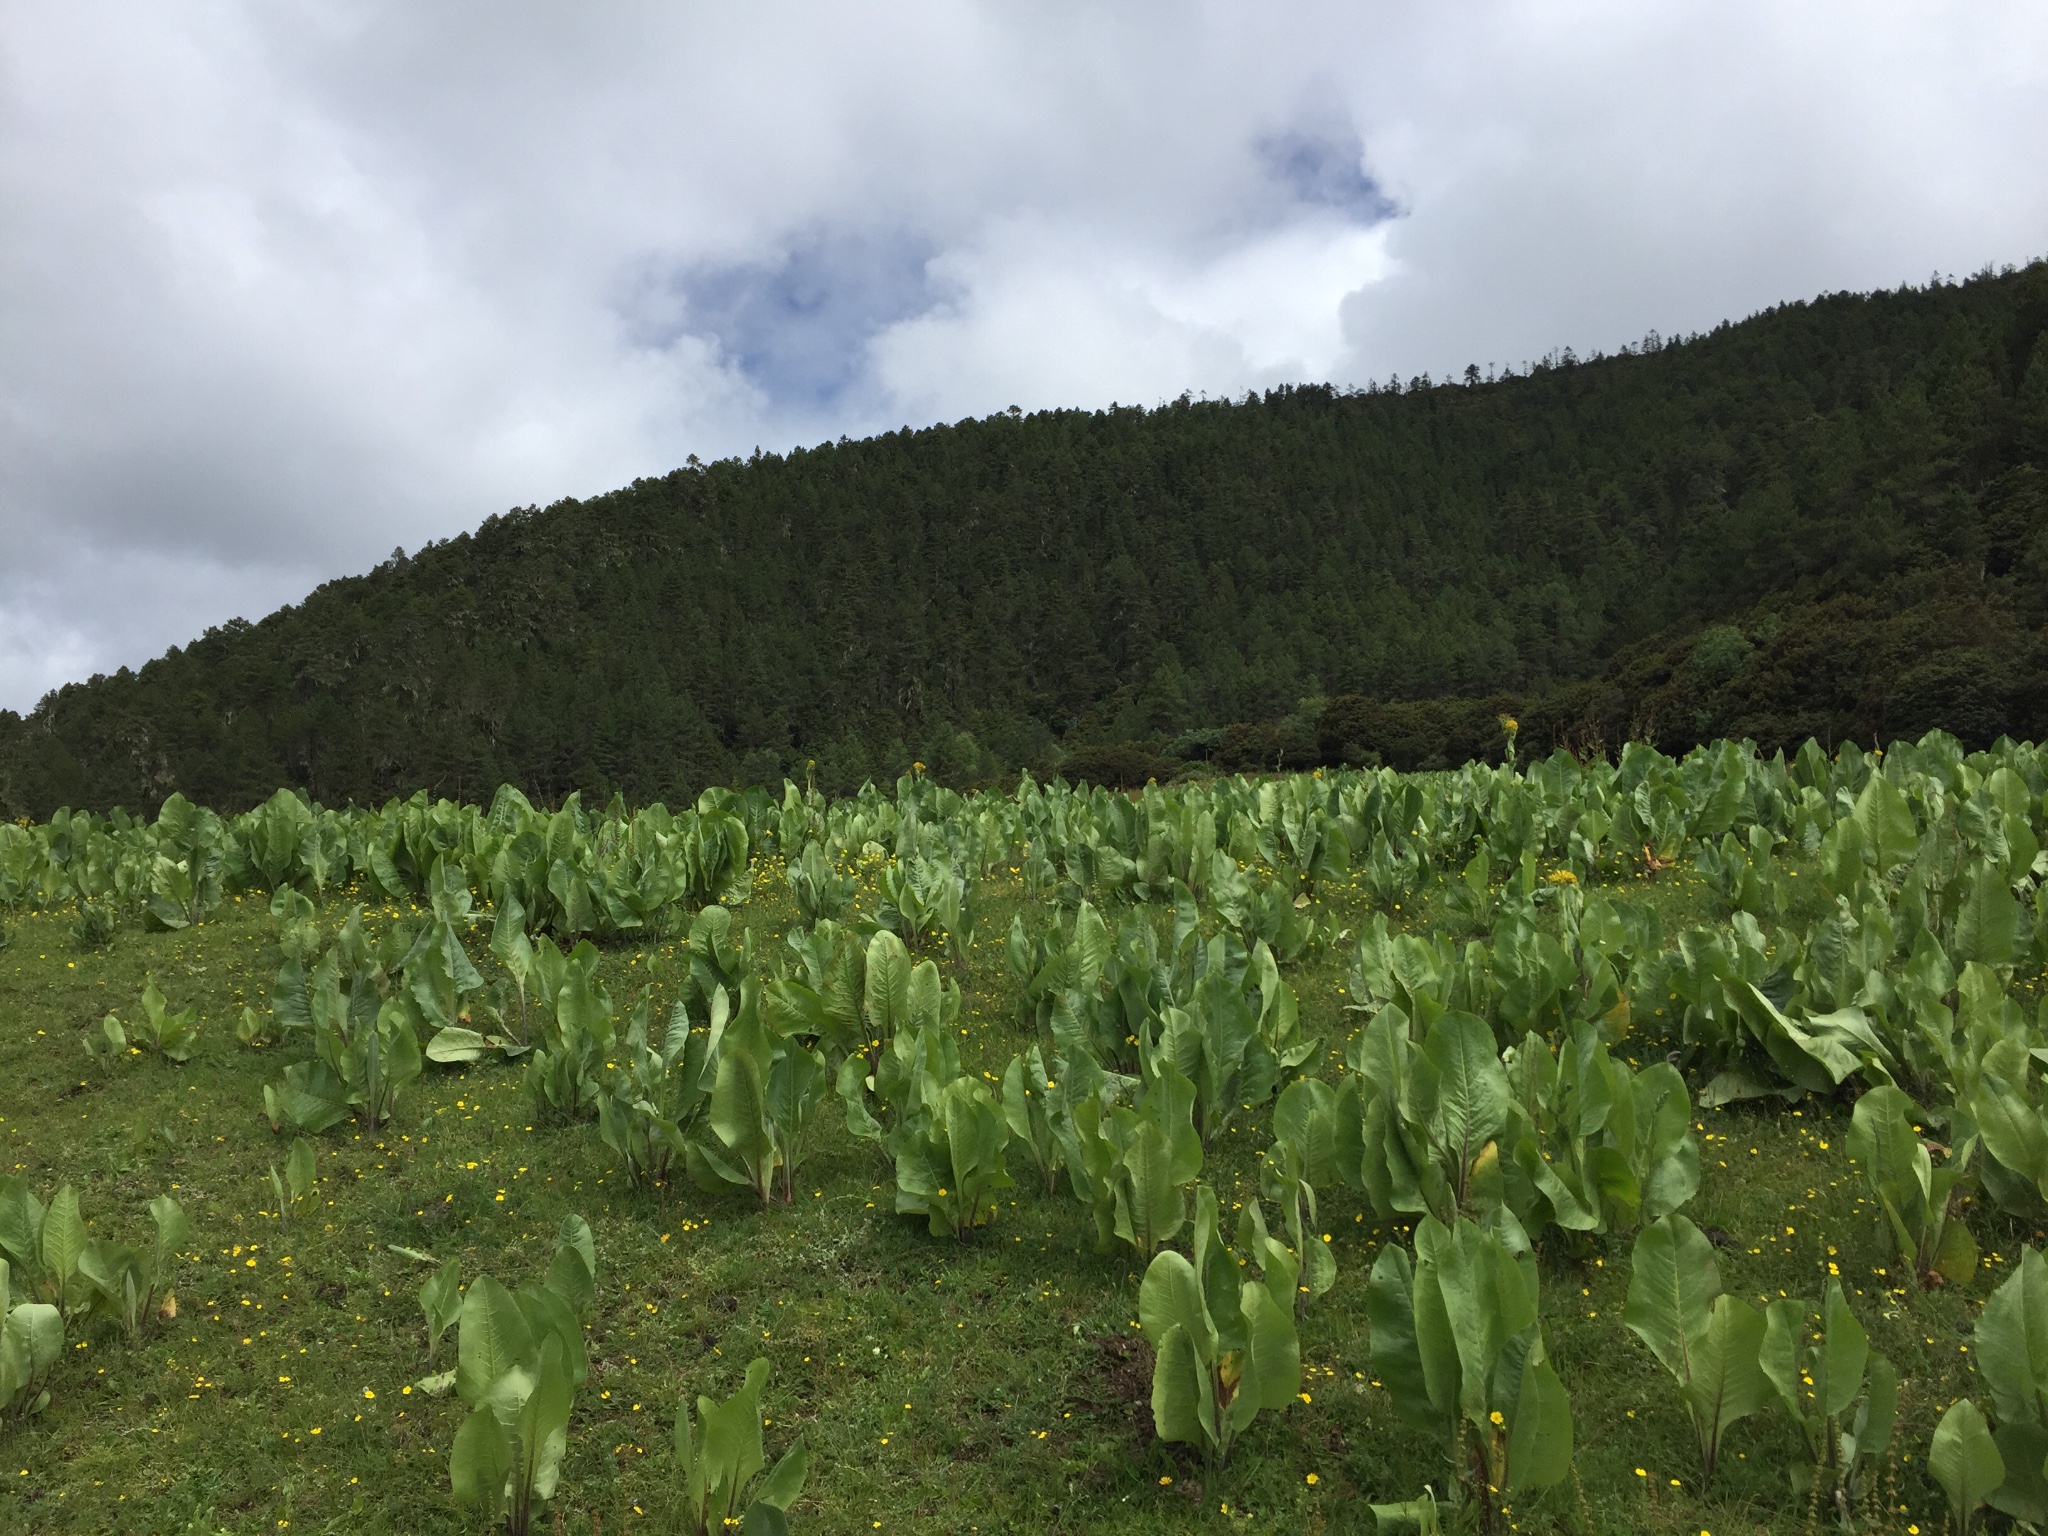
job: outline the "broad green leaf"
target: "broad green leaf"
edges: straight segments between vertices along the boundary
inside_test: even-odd
[[[754,1502],[784,1511],[800,1496],[808,1475],[808,1462],[806,1450],[800,1438],[778,1461],[758,1485]]]
[[[1083,901],[1076,914],[1073,936],[1066,950],[1071,969],[1068,980],[1068,987],[1088,997],[1095,996],[1114,947],[1113,939],[1099,912],[1091,903]]]
[[[1171,1238],[1185,1222],[1187,1205],[1184,1180],[1179,1179],[1174,1150],[1163,1131],[1150,1119],[1139,1122],[1122,1158],[1129,1177],[1129,1237],[1144,1253]]]
[[[701,1439],[699,1454],[710,1490],[709,1512],[725,1518],[737,1510],[743,1488],[765,1464],[759,1398],[769,1370],[766,1358],[757,1358],[749,1364],[741,1388],[722,1405],[702,1396],[698,1397],[698,1416]]]
[[[1151,1400],[1156,1433],[1167,1442],[1212,1446],[1216,1443],[1215,1410],[1209,1394],[1209,1376],[1186,1332],[1176,1326],[1167,1330],[1157,1345]]]
[[[911,967],[908,953],[899,937],[885,929],[876,932],[869,945],[866,960],[864,1005],[869,1027],[874,1037],[886,1042],[908,1019]]]
[[[1955,959],[1995,966],[2012,963],[2022,911],[2001,868],[1993,864],[1979,862],[1966,879],[1956,917],[1952,953]]]
[[[585,1272],[594,1279],[598,1265],[594,1236],[587,1220],[573,1212],[562,1217],[557,1228],[557,1247],[571,1249],[582,1259]]]
[[[1892,1085],[1882,1085],[1866,1091],[1856,1102],[1846,1144],[1851,1160],[1861,1167],[1874,1190],[1907,1189],[1916,1183],[1915,1156],[1923,1151],[1911,1125],[1921,1112],[1906,1094]]]
[[[304,1138],[295,1138],[286,1160],[286,1189],[293,1202],[305,1199],[312,1193],[316,1179],[316,1156],[312,1143]]]
[[[1428,1401],[1444,1421],[1456,1415],[1468,1386],[1462,1379],[1461,1352],[1446,1301],[1442,1279],[1445,1251],[1451,1247],[1451,1232],[1433,1217],[1426,1217],[1416,1226],[1414,1239],[1418,1261],[1414,1279],[1414,1322],[1417,1347],[1425,1380]]]
[[[476,1030],[457,1025],[447,1025],[437,1030],[424,1048],[424,1055],[427,1060],[443,1064],[471,1063],[481,1059],[491,1048],[484,1036]]]
[[[1423,1054],[1437,1070],[1439,1078],[1432,1134],[1454,1156],[1468,1163],[1503,1129],[1512,1093],[1488,1024],[1474,1015],[1453,1010],[1441,1015],[1424,1040]]]
[[[1399,1503],[1372,1504],[1368,1506],[1375,1519],[1375,1530],[1385,1536],[1438,1536],[1442,1529],[1438,1504],[1432,1492],[1422,1497]]]
[[[1707,1331],[1720,1284],[1712,1246],[1686,1217],[1673,1213],[1644,1228],[1635,1243],[1630,1285],[1623,1313],[1624,1324],[1639,1335],[1669,1372],[1683,1386],[1696,1371],[1690,1352]]]
[[[1533,1360],[1523,1368],[1509,1447],[1509,1486],[1516,1489],[1552,1486],[1563,1479],[1570,1469],[1573,1443],[1573,1428],[1569,1402],[1562,1382],[1547,1361]]]
[[[1872,774],[1856,802],[1852,818],[1862,834],[1865,848],[1873,858],[1879,873],[1884,874],[1917,853],[1919,833],[1912,811],[1899,791],[1881,774]]]
[[[75,1190],[68,1184],[60,1188],[52,1199],[42,1226],[42,1265],[54,1277],[60,1296],[69,1283],[87,1240]]]
[[[1966,1398],[1950,1406],[1935,1430],[1929,1454],[1929,1471],[1946,1492],[1955,1536],[1967,1536],[1976,1510],[2005,1479],[2005,1466],[1980,1410]]]
[[[674,1421],[673,1442],[676,1461],[681,1474],[685,1502],[690,1515],[689,1530],[701,1529],[708,1492],[708,1480],[692,1425],[688,1402],[686,1397],[678,1406]]]
[[[1978,1268],[1978,1251],[1974,1236],[1962,1220],[1947,1220],[1933,1259],[1932,1268],[1950,1284],[1960,1286],[1974,1277]]]
[[[2025,1247],[2019,1264],[1987,1299],[1974,1327],[1976,1364],[1991,1393],[1993,1412],[2001,1423],[2023,1423],[2048,1427],[2048,1261],[2037,1248]]]
[[[1839,1282],[1831,1281],[1823,1302],[1820,1359],[1826,1390],[1821,1409],[1827,1416],[1844,1416],[1860,1392],[1869,1352],[1867,1334],[1851,1310]]]
[[[191,1234],[189,1222],[180,1204],[170,1194],[155,1196],[149,1203],[149,1208],[156,1231],[156,1252],[166,1259],[183,1249],[190,1240]]]
[[[1993,1441],[2004,1465],[2004,1479],[1986,1497],[1990,1506],[2018,1520],[2040,1524],[2048,1521],[2048,1476],[2044,1476],[2044,1463],[2048,1463],[2048,1428],[2025,1422],[2002,1422],[1993,1430]]]
[[[550,1337],[542,1348],[536,1382],[521,1410],[516,1427],[518,1463],[514,1470],[536,1501],[550,1499],[555,1491],[566,1444],[573,1399],[560,1339]]]
[[[1721,1437],[1730,1426],[1770,1403],[1774,1389],[1761,1368],[1761,1353],[1766,1333],[1766,1318],[1741,1299],[1724,1294],[1715,1298],[1707,1326],[1690,1348],[1691,1375],[1681,1385],[1700,1446],[1704,1470],[1710,1478],[1717,1464]]]
[[[1899,1378],[1896,1369],[1884,1355],[1872,1352],[1866,1372],[1867,1388],[1864,1405],[1859,1409],[1856,1424],[1858,1455],[1877,1463],[1882,1461],[1892,1439],[1899,1393]]]
[[[465,1419],[458,1432],[448,1461],[455,1499],[465,1506],[481,1509],[486,1520],[495,1523],[502,1504],[506,1480],[512,1464],[512,1446],[505,1429],[488,1406],[479,1406]]]
[[[418,1300],[425,1319],[431,1356],[442,1334],[459,1319],[462,1304],[459,1281],[460,1264],[458,1259],[451,1257],[420,1288]]]
[[[1797,1421],[1803,1419],[1806,1412],[1801,1379],[1801,1353],[1808,1303],[1797,1299],[1782,1299],[1770,1303],[1766,1311],[1766,1334],[1759,1358],[1760,1367],[1778,1395],[1781,1406]]]
[[[78,1255],[77,1272],[118,1309],[123,1302],[127,1283],[134,1278],[138,1259],[131,1248],[91,1238]]]
[[[1458,1355],[1461,1409],[1476,1422],[1484,1420],[1490,1406],[1485,1395],[1505,1345],[1537,1321],[1530,1281],[1495,1232],[1461,1219],[1438,1249],[1430,1266],[1440,1286],[1443,1307]]]
[[[57,1307],[43,1302],[17,1305],[7,1316],[4,1325],[6,1334],[23,1365],[23,1381],[30,1381],[47,1373],[62,1356],[64,1347],[63,1316]]]
[[[1299,1149],[1303,1165],[1302,1175],[1313,1188],[1322,1189],[1328,1187],[1336,1167],[1335,1129],[1336,1125],[1336,1091],[1319,1079],[1303,1077],[1288,1085],[1276,1099],[1273,1117],[1273,1133],[1276,1141],[1286,1141]]]
[[[533,1335],[513,1295],[492,1277],[483,1276],[467,1289],[459,1315],[457,1385],[461,1397],[473,1406],[486,1402],[495,1383],[508,1371],[535,1358],[536,1350]]]
[[[1301,1375],[1298,1340],[1292,1306],[1283,1307],[1263,1284],[1244,1282],[1239,1303],[1249,1324],[1249,1339],[1238,1389],[1238,1401],[1256,1406],[1244,1412],[1242,1421],[1248,1422],[1254,1409],[1284,1410],[1300,1391]]]
[[[709,1125],[722,1143],[756,1180],[763,1178],[774,1154],[773,1130],[766,1120],[763,1083],[759,1067],[744,1053],[729,1049],[721,1059],[711,1101]]]
[[[1438,1427],[1441,1422],[1433,1407],[1417,1338],[1412,1267],[1406,1250],[1397,1244],[1383,1245],[1372,1267],[1366,1295],[1372,1369],[1392,1397],[1397,1412],[1411,1421]]]

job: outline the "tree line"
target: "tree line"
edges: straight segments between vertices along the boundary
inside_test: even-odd
[[[1788,303],[1711,333],[1583,360],[1565,354],[1489,381],[1281,388],[1239,400],[1012,414],[689,467],[588,500],[513,511],[253,622],[233,621],[140,667],[54,690],[26,717],[0,711],[0,813],[42,817],[56,807],[154,806],[174,790],[223,810],[254,805],[285,784],[332,805],[427,790],[475,800],[507,781],[546,801],[572,792],[679,803],[709,784],[804,779],[841,791],[920,761],[954,784],[1061,770],[1104,778],[1342,760],[1425,767],[1501,751],[1500,714],[1518,718],[1524,749],[1599,752],[1642,737],[1669,751],[1727,734],[1774,745],[1915,735],[1938,724],[1974,745],[2048,729],[2048,262],[1964,281]]]

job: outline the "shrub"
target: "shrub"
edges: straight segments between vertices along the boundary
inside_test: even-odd
[[[1059,773],[1071,783],[1085,783],[1120,789],[1142,788],[1149,779],[1169,780],[1181,765],[1177,760],[1156,755],[1138,744],[1127,742],[1116,746],[1083,746],[1069,754],[1059,765]]]

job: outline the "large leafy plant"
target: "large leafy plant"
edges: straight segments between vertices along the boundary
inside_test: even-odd
[[[1949,1511],[1949,1531],[1955,1536],[1969,1536],[1976,1523],[1977,1510],[1993,1499],[2009,1478],[2009,1470],[1980,1409],[1968,1398],[1953,1403],[1936,1426],[1928,1457],[1929,1471],[1946,1495]]]
[[[526,1536],[538,1507],[554,1496],[565,1451],[574,1393],[588,1374],[581,1315],[595,1297],[595,1251],[588,1225],[573,1215],[563,1222],[555,1258],[545,1282],[512,1292],[490,1276],[481,1277],[465,1292],[459,1315],[455,1389],[471,1410],[457,1431],[448,1466],[456,1499],[495,1522],[502,1518],[509,1536]]]
[[[68,1184],[57,1189],[47,1206],[35,1196],[26,1179],[12,1175],[0,1177],[0,1249],[13,1265],[15,1293],[58,1308],[67,1322],[90,1308],[94,1294],[89,1280],[80,1273],[80,1261],[89,1240],[75,1190]]]
[[[1059,1172],[1064,1166],[1060,1120],[1068,1113],[1066,1099],[1040,1045],[1033,1044],[1027,1051],[1011,1058],[1002,1078],[1000,1104],[1014,1144],[1021,1148],[1039,1174],[1046,1195],[1055,1192]]]
[[[1195,1088],[1167,1059],[1147,1075],[1134,1107],[1114,1102],[1121,1082],[1106,1079],[1094,1091],[1072,1101],[1058,1123],[1063,1159],[1075,1194],[1088,1205],[1096,1223],[1098,1251],[1109,1251],[1120,1240],[1148,1259],[1179,1233],[1189,1219],[1191,1190],[1203,1167],[1202,1144],[1193,1122]]]
[[[1955,1209],[1968,1192],[1969,1146],[1937,1171],[1918,1128],[1923,1114],[1901,1089],[1882,1084],[1861,1095],[1854,1108],[1846,1145],[1852,1162],[1861,1169],[1900,1256],[1923,1284],[1964,1283],[1976,1272],[1978,1255],[1975,1240]],[[1999,1127],[1990,1136],[2005,1146],[2004,1133],[2009,1126],[2017,1139],[2027,1121],[2017,1112],[2008,1120],[1998,1113],[2003,1106],[1995,1091],[1986,1093],[1985,1106]]]
[[[1761,1362],[1766,1335],[1766,1317],[1740,1299],[1723,1292],[1712,1245],[1686,1217],[1672,1212],[1645,1226],[1636,1239],[1624,1323],[1641,1338],[1675,1382],[1693,1430],[1705,1487],[1713,1484],[1725,1435],[1733,1425],[1774,1402],[1774,1390]]]
[[[1327,1187],[1336,1174],[1337,1093],[1318,1078],[1299,1078],[1280,1094],[1274,1109],[1272,1145],[1262,1153],[1259,1168],[1259,1195],[1275,1204],[1302,1278],[1298,1293],[1301,1307],[1329,1292],[1337,1279],[1337,1267],[1330,1242],[1319,1234],[1317,1184]],[[1244,1207],[1264,1235],[1263,1217],[1257,1200]],[[1239,1246],[1252,1246],[1241,1238]]]
[[[14,1301],[10,1260],[0,1257],[0,1419],[10,1414],[19,1417],[41,1411],[50,1401],[47,1384],[64,1351],[64,1321],[59,1307],[44,1301]]]
[[[127,1026],[125,1043],[148,1051],[168,1061],[182,1064],[190,1059],[197,1046],[198,1012],[194,1005],[174,1010],[151,979],[146,983],[140,999],[142,1013]],[[101,1027],[111,1040],[120,1026],[111,1013]]]
[[[62,1185],[45,1207],[21,1176],[0,1177],[0,1251],[10,1263],[15,1295],[57,1308],[64,1322],[95,1314],[113,1317],[132,1343],[138,1342],[149,1317],[170,1299],[170,1285],[181,1246],[190,1240],[189,1224],[179,1203],[169,1195],[158,1196],[148,1205],[156,1232],[149,1248],[139,1249],[89,1235],[74,1188]]]
[[[533,972],[537,994],[533,1050],[525,1069],[525,1084],[539,1114],[559,1122],[595,1116],[605,1095],[606,1075],[617,1046],[616,1007],[598,973],[599,956],[595,946],[585,939],[566,957],[545,936],[534,944]]]
[[[708,1025],[696,1030],[682,1002],[674,1006],[658,1041],[650,1042],[651,1005],[644,997],[631,1012],[625,1037],[614,1058],[618,1065],[599,1101],[598,1126],[601,1139],[618,1157],[629,1181],[637,1186],[665,1183],[676,1160],[687,1156],[687,1137],[705,1115],[714,1098],[729,1005],[722,987],[714,995]]]
[[[1700,1181],[1699,1145],[1693,1130],[1691,1096],[1675,1066],[1659,1061],[1638,1072],[1613,1056],[1596,1026],[1582,1022],[1571,1027],[1554,1059],[1548,1043],[1532,1032],[1513,1050],[1506,1071],[1514,1095],[1501,1139],[1511,1154],[1504,1166],[1505,1198],[1529,1231],[1550,1223],[1575,1231],[1626,1231],[1641,1222],[1654,1223],[1692,1198]]]
[[[308,977],[297,954],[289,954],[274,983],[273,1008],[286,1039],[309,1035],[311,1058],[288,1064],[280,1082],[264,1085],[265,1109],[274,1131],[290,1125],[302,1133],[317,1134],[353,1113],[364,1128],[373,1131],[390,1117],[403,1090],[420,1075],[424,1064],[419,1038],[420,1008],[403,983],[403,959],[417,936],[406,924],[395,925],[379,945],[370,943],[356,908]]]
[[[722,1404],[702,1395],[697,1400],[697,1420],[693,1427],[687,1402],[678,1405],[674,1433],[675,1454],[682,1479],[686,1517],[682,1536],[708,1536],[736,1528],[744,1536],[787,1536],[787,1509],[801,1493],[809,1467],[802,1441],[792,1446],[758,1482],[754,1481],[766,1465],[760,1398],[769,1373],[769,1361],[759,1357],[748,1364],[742,1386]]]
[[[857,890],[857,882],[851,877],[840,873],[822,844],[813,839],[803,845],[801,853],[790,858],[784,875],[804,925],[814,924],[821,919],[841,919],[851,910]]]
[[[1367,1295],[1373,1368],[1404,1418],[1443,1434],[1471,1505],[1493,1510],[1501,1495],[1558,1483],[1570,1468],[1573,1438],[1569,1400],[1545,1349],[1538,1313],[1537,1267],[1526,1237],[1503,1207],[1483,1226],[1461,1218],[1451,1227],[1429,1214],[1416,1225],[1414,1262],[1399,1245],[1384,1246],[1374,1264]]]
[[[1156,1037],[1149,1030],[1141,1037],[1147,1058],[1170,1060],[1178,1073],[1194,1085],[1196,1125],[1206,1149],[1243,1109],[1265,1103],[1288,1077],[1314,1056],[1321,1042],[1301,1039],[1294,993],[1280,978],[1272,951],[1262,942],[1246,953],[1238,966],[1225,938],[1219,934],[1200,951],[1201,965],[1193,985],[1159,1012]]]
[[[715,1074],[699,1132],[684,1143],[685,1163],[695,1183],[710,1192],[737,1187],[751,1190],[763,1202],[794,1199],[794,1174],[808,1152],[809,1135],[830,1084],[823,1052],[776,1032],[762,1017],[759,982],[749,977],[740,985],[740,1007],[715,1044]],[[706,1065],[714,1058],[707,1044]]]
[[[947,858],[912,856],[883,867],[878,883],[881,900],[875,919],[886,929],[897,934],[912,950],[921,950],[937,939],[954,956],[964,959],[976,917],[973,881]]]
[[[1498,1139],[1507,1126],[1513,1095],[1488,1025],[1475,1015],[1455,1010],[1441,1011],[1418,1046],[1412,1038],[1409,1018],[1396,1006],[1383,1007],[1347,1050],[1347,1074],[1337,1100],[1336,1159],[1342,1175],[1365,1190],[1382,1219],[1427,1212],[1447,1226],[1462,1212],[1484,1211],[1499,1205],[1504,1195]]]
[[[895,1162],[896,1211],[926,1217],[932,1234],[960,1237],[994,1215],[996,1194],[1015,1186],[1005,1163],[1012,1128],[988,1084],[963,1072],[953,1032],[930,1024],[893,1035],[873,1078],[858,1078],[859,1057],[847,1058],[852,1071],[842,1069],[840,1089],[847,1108],[849,1129],[857,1136],[886,1144]],[[868,1105],[871,1091],[889,1124],[887,1130]]]
[[[2017,1520],[2048,1523],[2048,1479],[2042,1472],[2048,1460],[2048,1263],[2038,1248],[2026,1247],[2016,1267],[1986,1301],[1975,1325],[1973,1340],[1977,1369],[1989,1390],[1996,1427],[1987,1433],[1995,1445],[2001,1471],[1978,1489],[1981,1496],[1995,1508]],[[1952,1442],[1960,1438],[1956,1454],[1967,1459],[1966,1448],[1975,1438],[1975,1430],[1961,1423],[1949,1430]]]
[[[155,1231],[148,1248],[137,1248],[95,1237],[88,1239],[78,1256],[77,1271],[94,1289],[94,1309],[112,1316],[117,1321],[131,1347],[139,1344],[148,1321],[157,1314],[175,1315],[176,1300],[171,1285],[180,1251],[190,1240],[190,1225],[179,1203],[169,1195],[159,1195],[148,1205]]]
[[[1224,1463],[1237,1439],[1262,1410],[1284,1411],[1300,1390],[1299,1346],[1294,1323],[1294,1270],[1281,1258],[1273,1257],[1260,1281],[1241,1279],[1238,1262],[1221,1243],[1215,1194],[1205,1184],[1197,1189],[1189,1258],[1169,1249],[1154,1256],[1140,1287],[1139,1320],[1155,1355],[1151,1407],[1160,1439],[1196,1445],[1213,1463]]]
[[[763,1005],[769,1023],[786,1035],[807,1036],[840,1055],[859,1054],[873,1060],[880,1047],[882,1024],[867,1030],[866,979],[869,953],[878,953],[893,976],[895,970],[894,951],[901,943],[892,935],[879,934],[864,944],[856,930],[822,917],[806,928],[794,929],[785,940],[796,961],[791,971],[766,983]]]
[[[1172,1000],[1175,967],[1162,960],[1158,938],[1142,909],[1129,913],[1114,935],[1093,904],[1082,901],[1068,929],[1054,923],[1034,938],[1026,933],[1021,917],[1014,919],[1005,947],[1005,965],[1018,986],[1020,1020],[1049,1039],[1055,1052],[1072,1058],[1083,1051],[1103,1063],[1135,1072],[1142,1041],[1153,1019]],[[1195,913],[1191,899],[1176,923],[1175,956],[1191,952]]]
[[[193,806],[182,794],[175,793],[163,804],[154,831],[156,851],[150,867],[144,910],[145,920],[153,928],[176,930],[198,923],[218,907],[223,899],[223,870],[228,849],[224,825],[217,813]]]
[[[327,1027],[315,1026],[313,1060],[288,1066],[281,1083],[264,1086],[266,1110],[274,1131],[288,1123],[307,1133],[325,1130],[353,1110],[363,1129],[374,1132],[392,1116],[401,1092],[419,1077],[424,1063],[412,1011],[401,998],[387,999],[369,1024],[341,1023]]]
[[[1794,1489],[1803,1493],[1818,1483],[1825,1498],[1852,1507],[1890,1444],[1898,1395],[1898,1375],[1885,1357],[1869,1349],[1867,1335],[1850,1308],[1839,1280],[1831,1278],[1818,1308],[1818,1328],[1810,1342],[1805,1335],[1812,1304],[1795,1298],[1770,1304],[1760,1363],[1784,1410],[1802,1432],[1811,1460],[1791,1472]]]

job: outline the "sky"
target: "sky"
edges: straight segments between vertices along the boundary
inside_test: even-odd
[[[326,581],[517,507],[598,493],[682,464],[996,412],[1230,396],[1289,382],[1406,379],[1686,333],[1814,293],[1887,287],[2048,256],[2048,6],[1985,0],[1954,4],[1621,3],[1211,4],[606,4],[0,0],[0,707],[26,711],[51,687],[143,661],[231,617],[257,618]]]

